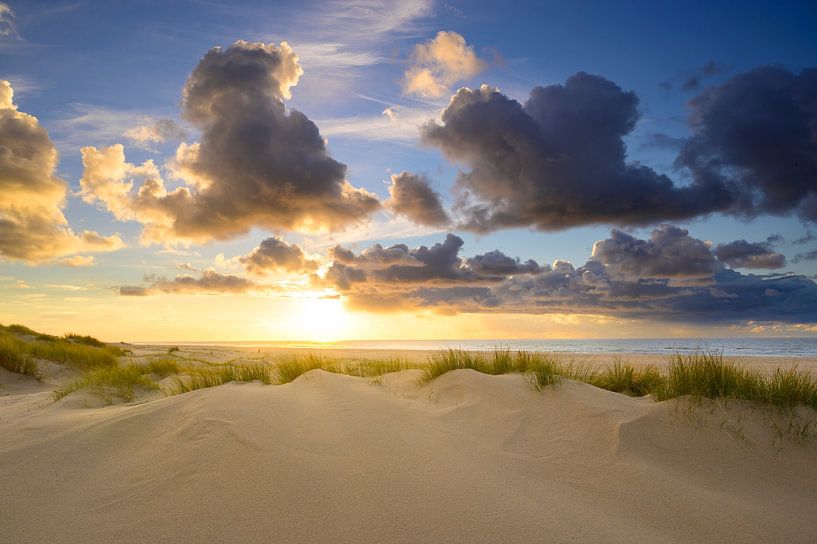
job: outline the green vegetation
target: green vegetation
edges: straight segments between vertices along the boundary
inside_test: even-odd
[[[118,357],[124,353],[118,347],[107,345],[92,337],[69,334],[62,338],[37,332],[25,326],[17,324],[6,326],[0,326],[0,336],[3,340],[3,349],[6,354],[5,359],[10,361],[15,358],[24,360],[35,359],[40,359],[70,366],[79,369],[92,369],[116,366]],[[7,355],[13,350],[17,355]],[[30,364],[25,364],[23,368],[30,368]],[[37,364],[32,360],[31,364]]]
[[[125,365],[108,368],[100,368],[86,373],[83,377],[68,384],[56,390],[53,394],[55,400],[59,400],[76,391],[83,389],[89,390],[111,404],[113,397],[119,397],[126,401],[132,401],[137,389],[148,390],[156,390],[160,387],[146,375],[147,368],[133,363]]]
[[[127,400],[132,399],[136,388],[151,390],[160,387],[148,377],[178,375],[170,393],[181,393],[231,382],[289,383],[305,373],[317,369],[330,372],[368,378],[377,383],[384,374],[412,369],[421,369],[421,382],[428,383],[451,370],[468,369],[491,375],[515,373],[525,375],[536,390],[556,386],[566,378],[630,396],[652,395],[658,401],[685,396],[700,398],[753,401],[784,409],[793,409],[801,405],[817,409],[817,378],[796,368],[780,369],[770,374],[725,361],[721,353],[709,352],[673,355],[664,371],[652,365],[639,367],[618,361],[604,368],[585,362],[563,361],[549,354],[506,350],[487,352],[448,350],[432,354],[426,364],[410,363],[397,358],[374,360],[349,360],[325,358],[311,353],[285,360],[273,365],[263,362],[248,364],[232,362],[216,366],[201,360],[202,365],[182,368],[179,361],[188,361],[172,354],[180,350],[175,346],[168,348],[168,355],[153,359],[146,364],[119,365],[118,358],[125,353],[119,348],[107,345],[93,337],[71,333],[61,337],[39,333],[19,323],[0,327],[0,365],[10,371],[41,378],[37,359],[66,365],[85,372],[84,376],[54,393],[58,399],[76,390],[88,388],[110,400],[112,393]]]
[[[785,370],[777,369],[771,377],[737,364],[725,362],[721,354],[715,353],[695,353],[686,355],[678,354],[673,356],[668,367],[665,382],[652,391],[657,400],[665,400],[685,395],[715,399],[739,399],[769,404],[781,408],[793,408],[801,404],[817,409],[817,380],[811,375],[793,368]]]
[[[620,361],[616,361],[611,366],[600,372],[594,374],[587,382],[604,389],[633,396],[643,396],[654,392],[663,385],[665,379],[656,367],[651,365],[642,368],[638,368]]]
[[[367,378],[377,382],[383,374],[419,368],[423,365],[408,363],[398,358],[391,358],[380,360],[357,360],[347,361],[325,358],[311,353],[303,356],[290,358],[281,362],[276,365],[276,376],[275,383],[280,384],[290,383],[303,374],[312,370],[319,369],[329,372]]]
[[[11,333],[23,335],[36,336],[41,334],[23,325],[19,324],[12,324],[7,326],[0,326],[5,330]]]
[[[117,366],[118,348],[110,349],[110,347],[99,348],[75,343],[61,339],[54,342],[34,342],[28,343],[27,348],[30,354],[34,357],[70,366],[81,370],[86,369],[92,369]]]
[[[427,365],[423,366],[423,381],[427,383],[450,371],[460,369],[469,369],[486,374],[495,375],[514,373],[532,374],[535,387],[540,388],[554,384],[558,381],[558,377],[563,376],[568,369],[551,356],[546,354],[531,352],[503,350],[498,350],[488,353],[457,350],[448,350],[436,353],[430,356]]]
[[[276,384],[282,384],[289,383],[308,371],[316,369],[321,369],[336,373],[340,366],[331,361],[325,360],[321,357],[313,354],[308,354],[301,357],[294,357],[279,363],[276,367]]]
[[[159,375],[163,378],[173,374],[178,374],[180,370],[177,360],[166,358],[160,358],[149,361],[145,368],[146,372]]]
[[[90,336],[71,333],[68,333],[63,337],[67,340],[80,344],[96,347],[106,347],[106,344],[95,338]]]
[[[564,378],[587,383],[600,388],[632,396],[652,395],[657,400],[665,400],[687,395],[698,398],[721,399],[736,399],[759,402],[782,408],[793,408],[804,405],[817,409],[817,378],[808,373],[792,369],[777,369],[771,376],[725,360],[720,353],[673,354],[665,373],[654,366],[637,367],[620,361],[600,370],[594,365],[586,363],[564,362],[545,354],[499,350],[489,353],[449,350],[431,355],[427,365],[423,367],[423,381],[427,383],[451,370],[470,369],[487,374],[519,373],[528,375],[534,387],[538,389],[556,385]]]
[[[205,366],[191,368],[187,376],[180,376],[176,378],[171,394],[180,394],[199,389],[213,387],[232,382],[247,383],[255,381],[260,381],[265,384],[272,384],[272,368],[266,364],[240,365],[227,364],[219,366]]]
[[[12,372],[33,376],[37,379],[40,379],[40,375],[38,365],[26,348],[26,343],[12,335],[0,330],[0,366]]]

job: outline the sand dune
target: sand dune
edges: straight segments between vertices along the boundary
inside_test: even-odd
[[[733,401],[725,407],[709,401],[692,409],[686,399],[661,403],[627,397],[566,380],[558,388],[535,392],[521,375],[486,376],[466,369],[450,372],[426,386],[417,386],[418,370],[386,375],[378,385],[364,379],[314,370],[286,385],[231,384],[138,404],[88,408],[71,396],[53,404],[38,390],[7,391],[0,404],[0,542],[304,542],[487,542],[759,542],[814,543],[817,539],[817,448],[813,441],[801,446],[776,431],[769,421],[771,411]]]

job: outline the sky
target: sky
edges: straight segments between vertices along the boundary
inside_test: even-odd
[[[359,0],[329,2],[103,1],[26,2],[0,2],[0,323],[20,322],[50,333],[83,332],[113,341],[603,338],[639,337],[799,336],[817,333],[817,19],[814,2],[520,2],[516,3]]]

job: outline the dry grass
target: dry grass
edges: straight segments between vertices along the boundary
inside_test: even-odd
[[[620,360],[605,368],[584,362],[564,361],[543,353],[503,350],[488,352],[449,350],[432,354],[426,364],[410,363],[397,358],[374,360],[349,360],[325,358],[311,353],[291,358],[274,365],[263,363],[196,366],[186,369],[180,368],[177,357],[166,356],[149,361],[146,365],[118,365],[118,357],[124,353],[118,347],[107,345],[88,335],[68,334],[63,338],[39,333],[19,323],[0,327],[0,366],[14,372],[40,377],[37,359],[64,364],[85,372],[85,376],[54,394],[61,397],[77,389],[111,390],[124,399],[132,398],[134,388],[154,389],[158,386],[145,375],[153,374],[163,377],[178,375],[172,392],[180,393],[230,382],[289,383],[305,373],[315,369],[378,380],[384,374],[418,368],[422,370],[422,382],[427,383],[452,370],[469,369],[492,375],[515,373],[526,375],[537,390],[556,385],[563,379],[570,379],[631,396],[652,395],[657,401],[686,396],[715,399],[738,399],[766,404],[785,409],[793,409],[801,405],[817,409],[817,378],[796,368],[779,369],[770,375],[724,360],[721,353],[711,352],[673,355],[664,371],[654,366],[636,367]],[[171,347],[168,356],[179,349]]]
[[[92,337],[73,334],[67,335],[62,338],[37,332],[23,325],[14,324],[7,326],[0,326],[0,334],[7,339],[4,346],[8,349],[13,348],[20,356],[49,361],[83,370],[115,367],[117,363],[117,358],[123,354],[122,350],[115,346],[109,346]]]
[[[33,376],[37,379],[41,377],[38,365],[26,348],[26,343],[3,331],[0,331],[0,366],[12,372]]]
[[[191,368],[186,375],[177,377],[169,394],[180,394],[200,389],[218,386],[232,382],[246,383],[257,381],[266,384],[272,384],[272,369],[269,365],[261,363],[260,364],[242,365],[200,366]]]
[[[68,384],[58,389],[53,393],[54,399],[58,400],[76,391],[87,389],[109,403],[116,397],[129,401],[133,400],[136,390],[156,390],[160,387],[146,375],[146,368],[131,362],[127,365],[110,368],[101,368],[86,373],[83,377]]]
[[[176,360],[168,358],[158,358],[150,360],[144,368],[149,373],[156,374],[163,378],[173,374],[178,374],[180,370],[178,363]]]
[[[801,404],[817,409],[817,380],[811,375],[793,368],[787,369],[777,369],[771,377],[744,366],[724,361],[722,354],[708,352],[688,354],[675,354],[671,359],[664,382],[651,391],[659,401],[687,395],[700,398],[721,399],[736,399],[759,402],[782,408],[794,408]]]
[[[275,368],[275,384],[282,384],[289,383],[309,371],[319,369],[329,372],[367,378],[373,381],[377,382],[383,374],[419,368],[423,368],[423,365],[411,363],[395,357],[376,360],[346,360],[326,358],[310,353],[305,355],[292,357],[278,363]]]

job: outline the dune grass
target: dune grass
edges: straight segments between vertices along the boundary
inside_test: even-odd
[[[451,370],[468,369],[491,375],[515,373],[527,376],[534,388],[539,390],[558,385],[561,380],[570,379],[631,396],[651,395],[659,401],[685,396],[696,398],[747,400],[789,409],[803,405],[817,409],[817,378],[796,368],[780,369],[769,375],[725,360],[720,352],[675,353],[663,371],[653,365],[638,367],[619,360],[605,368],[583,361],[564,361],[550,354],[498,349],[487,353],[452,349],[431,354],[426,364],[412,363],[396,358],[373,360],[349,360],[328,358],[312,353],[290,358],[273,365],[265,363],[213,365],[204,360],[205,365],[182,368],[176,355],[177,347],[170,347],[166,356],[153,359],[146,364],[119,365],[118,358],[125,353],[116,346],[108,345],[91,336],[70,333],[62,337],[39,333],[19,323],[5,326],[0,325],[0,365],[10,371],[41,378],[37,360],[57,362],[85,372],[84,376],[54,393],[59,399],[75,390],[89,388],[98,392],[113,391],[119,398],[132,399],[134,388],[155,389],[159,386],[148,377],[178,375],[171,393],[181,393],[231,382],[289,383],[305,373],[315,369],[367,378],[377,382],[383,374],[412,369],[422,369],[421,382],[428,383]]]
[[[289,383],[310,370],[320,369],[328,372],[366,378],[376,382],[384,374],[419,368],[423,366],[405,361],[396,357],[374,360],[345,360],[325,358],[315,354],[309,353],[302,356],[291,357],[280,362],[275,366],[275,383],[279,385]]]
[[[200,389],[218,386],[231,382],[246,383],[257,381],[268,385],[273,383],[272,370],[271,366],[263,363],[245,365],[235,365],[231,364],[215,366],[202,366],[190,368],[186,375],[177,377],[169,394],[180,394]]]
[[[778,369],[770,376],[744,366],[724,361],[720,353],[675,354],[670,361],[664,382],[652,391],[657,400],[665,400],[687,395],[712,399],[735,399],[760,402],[781,408],[793,408],[802,404],[817,409],[817,378],[796,368]]]
[[[157,358],[149,361],[144,367],[146,372],[158,375],[163,378],[173,374],[179,374],[180,368],[176,360],[168,358]]]
[[[4,350],[14,350],[23,360],[34,359],[40,359],[70,366],[80,370],[103,368],[110,368],[117,365],[117,358],[123,354],[122,350],[116,346],[107,345],[92,337],[69,334],[62,338],[56,336],[39,333],[21,324],[14,324],[7,326],[0,326],[0,335],[4,340]],[[15,356],[6,355],[10,359]],[[31,367],[28,363],[26,368]]]
[[[67,340],[80,344],[96,347],[106,347],[106,344],[95,338],[87,335],[81,335],[73,333],[68,333],[63,337]]]
[[[568,368],[553,357],[542,353],[520,351],[514,352],[507,350],[496,350],[492,352],[475,352],[450,349],[430,355],[427,365],[423,366],[423,382],[428,383],[451,370],[469,369],[486,374],[495,375],[514,373],[529,374],[533,376],[534,384],[539,390],[543,387],[557,383],[559,378],[567,372]]]
[[[7,333],[0,331],[0,366],[12,372],[33,376],[37,379],[41,377],[38,365],[26,348],[26,343]]]
[[[615,361],[612,365],[594,374],[587,380],[581,380],[606,390],[639,397],[652,393],[662,386],[665,379],[654,365],[638,368],[620,361]]]
[[[27,349],[33,357],[67,365],[81,370],[86,369],[109,368],[117,365],[118,349],[109,349],[109,347],[100,348],[59,339],[53,342],[47,342],[35,341],[28,344]]]
[[[0,325],[0,329],[4,330],[11,333],[24,335],[37,336],[41,334],[33,330],[26,326],[19,324],[9,324],[11,325],[4,326]]]
[[[672,356],[667,367],[663,372],[653,365],[638,367],[619,361],[601,369],[590,363],[561,361],[547,354],[498,350],[488,353],[447,350],[430,356],[428,364],[423,369],[423,382],[428,383],[451,370],[470,369],[487,374],[519,373],[528,375],[536,389],[557,385],[561,379],[569,379],[590,384],[603,389],[632,396],[652,395],[658,401],[685,396],[714,399],[736,399],[759,402],[781,408],[793,408],[804,405],[817,409],[817,378],[808,373],[795,369],[777,369],[771,376],[725,360],[718,352],[677,353]]]
[[[76,391],[87,389],[110,404],[115,396],[129,402],[134,399],[135,393],[138,389],[147,390],[158,390],[160,386],[147,376],[146,367],[133,363],[125,365],[106,368],[100,368],[87,372],[83,377],[57,389],[52,395],[56,401]]]

